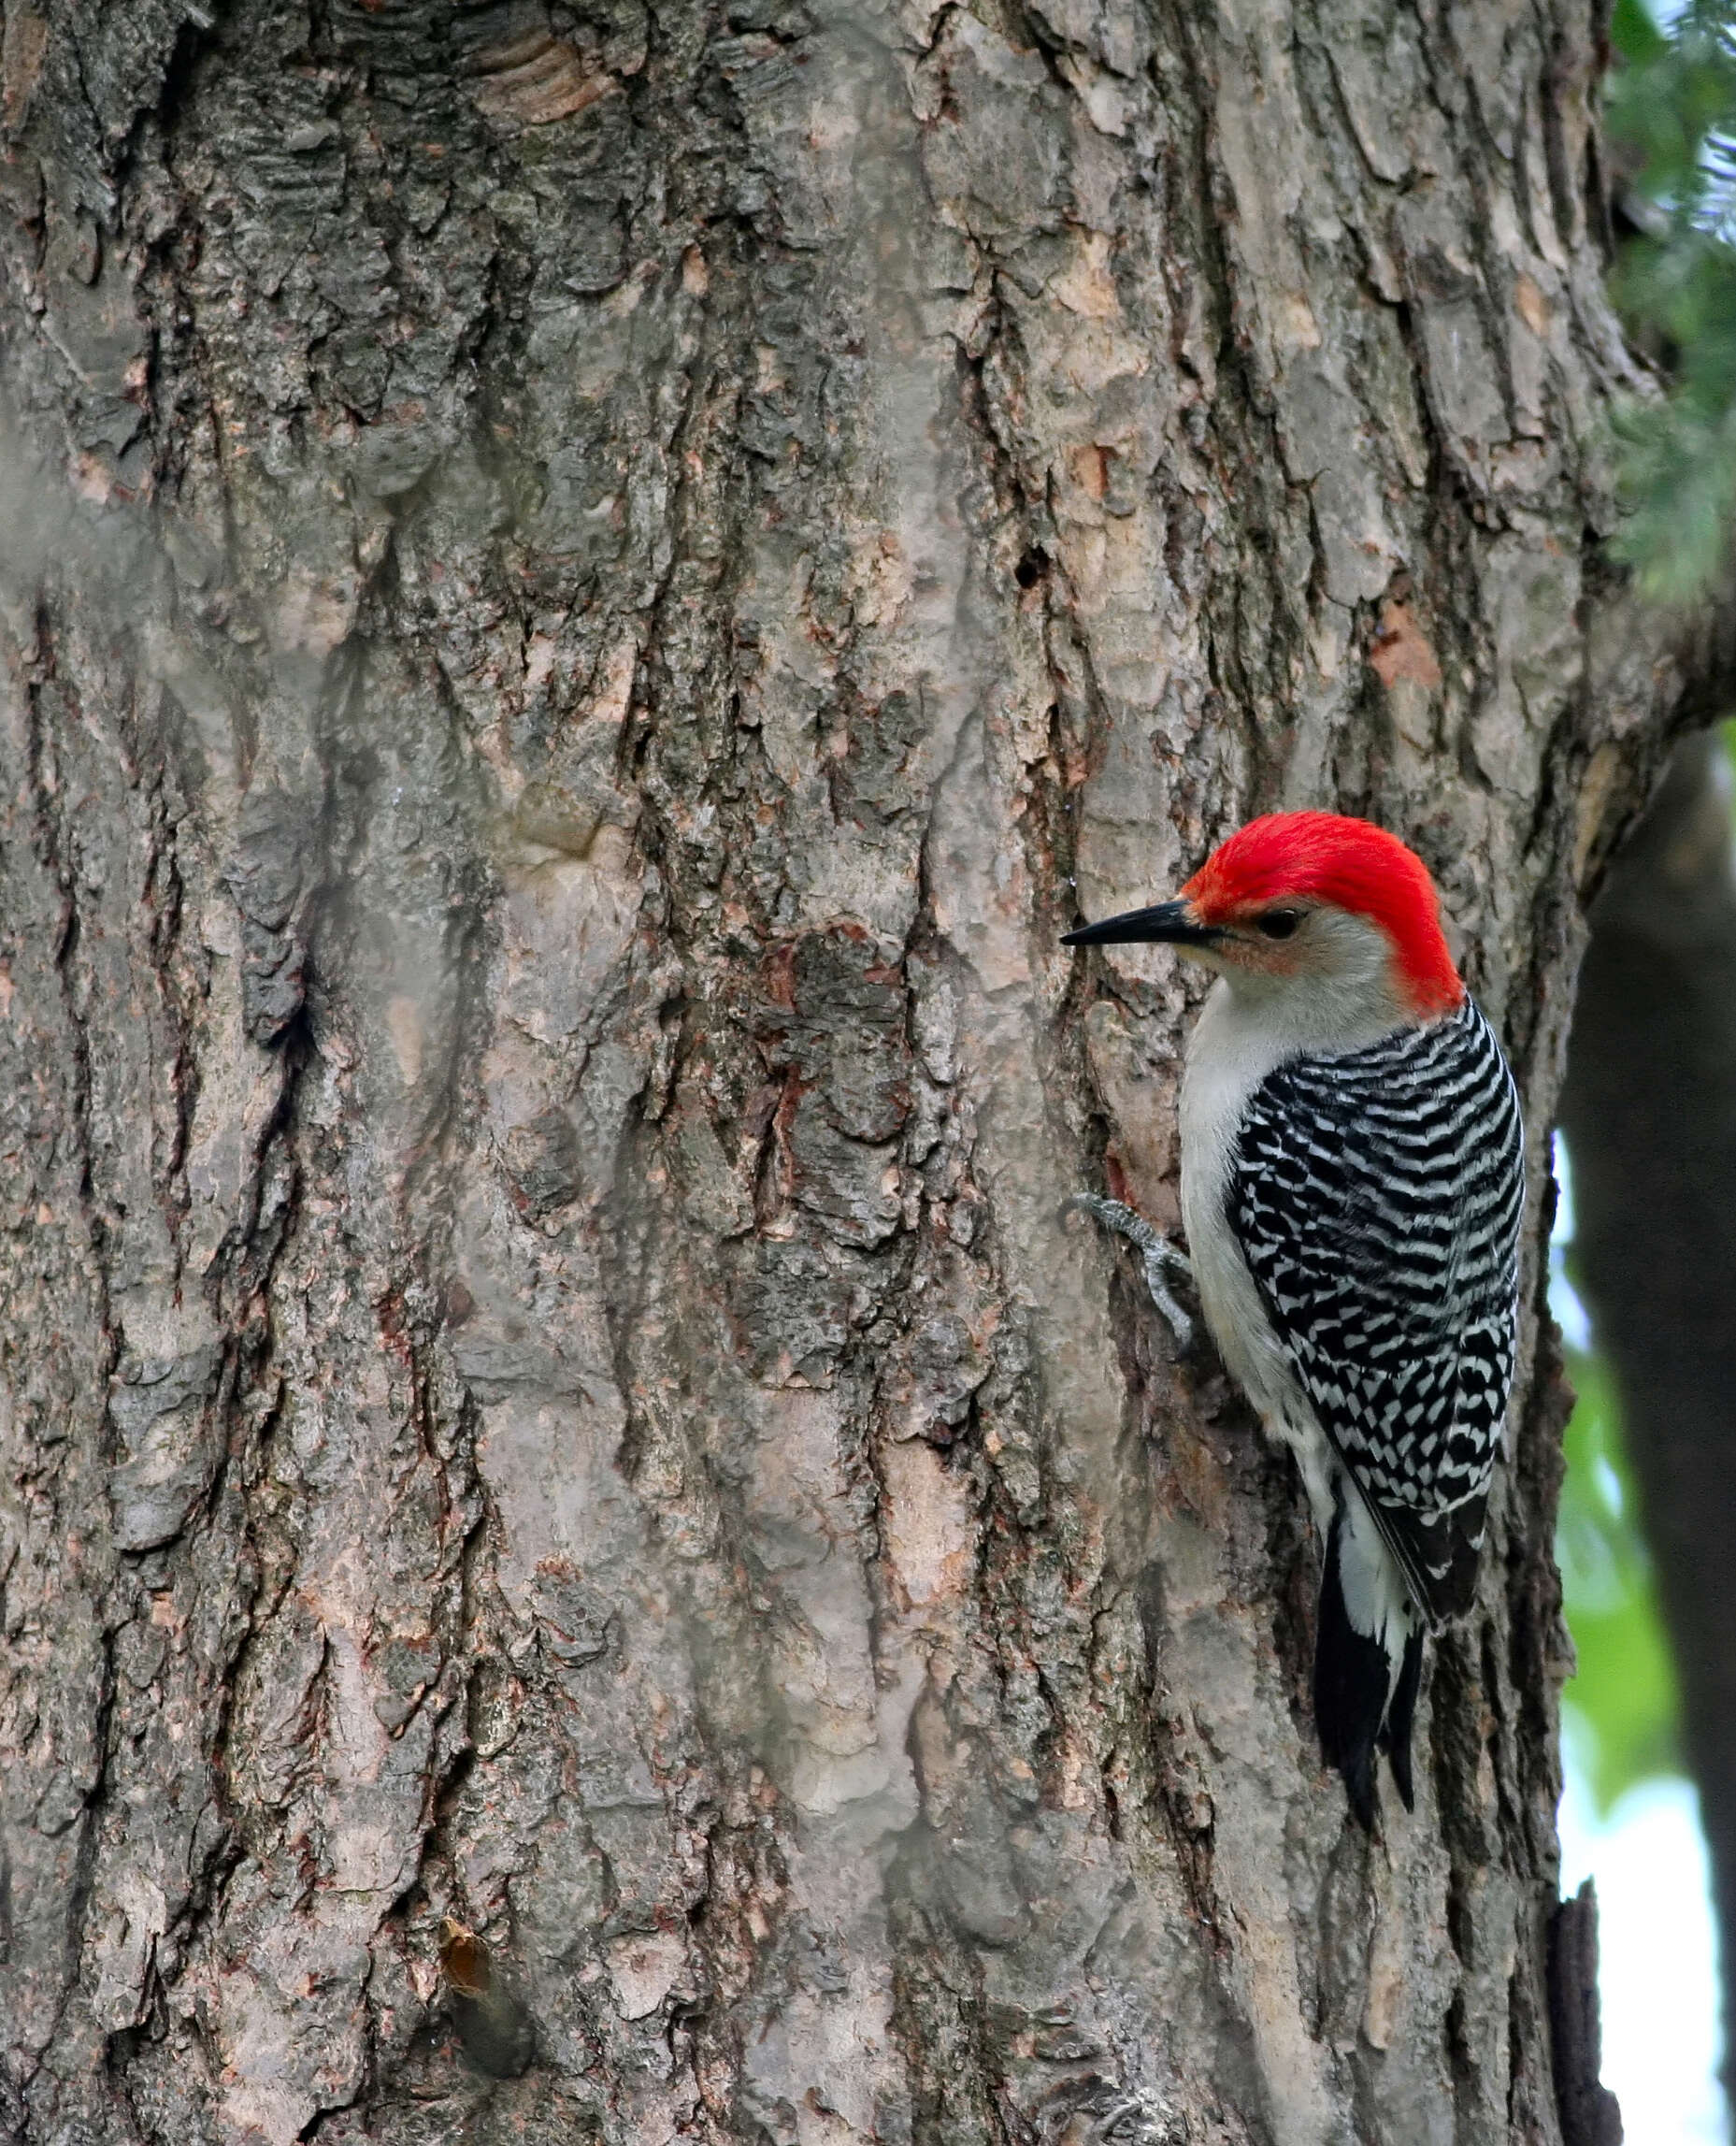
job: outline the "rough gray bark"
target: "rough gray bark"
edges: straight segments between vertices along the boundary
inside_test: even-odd
[[[1651,776],[1686,670],[1662,659],[1597,562],[1600,411],[1626,370],[1587,228],[1595,24],[1572,6],[1135,5],[495,5],[7,1],[2,311],[14,446],[6,511],[0,1019],[4,2117],[29,2141],[394,2139],[1555,2141],[1546,1980],[1561,1639],[1549,1540],[1562,1404],[1552,1363],[1526,1380],[1476,1617],[1438,1649],[1424,1703],[1418,1814],[1362,1836],[1319,1763],[1305,1696],[1314,1560],[1296,1487],[1217,1373],[1173,1362],[1127,1258],[1062,1215],[1067,1194],[1101,1179],[1174,1220],[1173,1078],[1187,995],[1160,955],[1069,958],[1059,929],[1166,888],[1254,808],[1325,801],[1374,813],[1419,843],[1527,1093],[1540,1170],[1579,943],[1577,892]]]
[[[1681,1683],[1686,1753],[1700,1792],[1725,1963],[1736,1961],[1736,1676],[1723,1608],[1736,1517],[1736,877],[1727,764],[1721,739],[1704,734],[1682,747],[1638,831],[1622,851],[1597,902],[1574,1017],[1561,1118],[1571,1144],[1575,1201],[1574,1268],[1619,1382],[1624,1419]]]

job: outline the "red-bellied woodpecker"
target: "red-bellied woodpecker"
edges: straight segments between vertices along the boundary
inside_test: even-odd
[[[1401,842],[1367,822],[1314,812],[1259,817],[1226,841],[1173,900],[1068,933],[1069,945],[1162,942],[1220,972],[1189,1043],[1181,1090],[1182,1207],[1201,1307],[1223,1358],[1273,1435],[1295,1450],[1325,1547],[1313,1701],[1323,1754],[1341,1771],[1356,1815],[1372,1824],[1376,1749],[1385,1748],[1402,1801],[1413,1808],[1411,1739],[1425,1632],[1469,1609],[1514,1361],[1517,1242],[1524,1195],[1522,1125],[1515,1089],[1493,1031],[1461,984],[1440,928],[1438,897],[1426,867]],[[1116,1202],[1085,1201],[1095,1214],[1141,1245],[1155,1300],[1165,1309],[1165,1270],[1184,1262],[1141,1218]]]

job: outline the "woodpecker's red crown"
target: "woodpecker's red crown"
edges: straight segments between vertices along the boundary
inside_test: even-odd
[[[1399,974],[1418,1015],[1429,1019],[1458,1005],[1466,995],[1441,929],[1438,893],[1426,865],[1402,841],[1370,822],[1319,811],[1263,814],[1227,838],[1182,889],[1182,896],[1203,925],[1234,925],[1285,900],[1331,905],[1364,917],[1383,929],[1392,943]]]

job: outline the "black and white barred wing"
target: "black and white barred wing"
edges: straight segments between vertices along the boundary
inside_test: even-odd
[[[1301,1057],[1277,1069],[1254,1093],[1242,1121],[1227,1189],[1227,1215],[1302,1390],[1365,1498],[1430,1623],[1462,1612],[1471,1601],[1491,1474],[1500,1441],[1514,1361],[1517,1238],[1523,1203],[1523,1137],[1516,1091],[1493,1033],[1470,1000],[1451,1016],[1341,1057]]]

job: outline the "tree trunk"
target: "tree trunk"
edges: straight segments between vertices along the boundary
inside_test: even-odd
[[[990,0],[964,6],[235,0],[213,20],[188,0],[6,0],[3,878],[0,2026],[4,2122],[33,2142],[547,2139],[1553,2142],[1587,2082],[1553,2074],[1547,1973],[1562,1636],[1549,1543],[1564,1395],[1538,1320],[1546,1151],[1586,883],[1653,773],[1683,680],[1597,557],[1611,517],[1595,443],[1627,362],[1600,288],[1587,9]],[[1421,1716],[1418,1809],[1361,1835],[1319,1758],[1306,1696],[1316,1557],[1295,1479],[1212,1362],[1178,1363],[1131,1260],[1063,1207],[1103,1182],[1175,1222],[1174,1073],[1192,994],[1155,949],[1069,956],[1060,929],[1167,890],[1253,810],[1308,802],[1371,813],[1421,847],[1527,1097],[1533,1147],[1525,1376],[1475,1616],[1435,1650]]]

